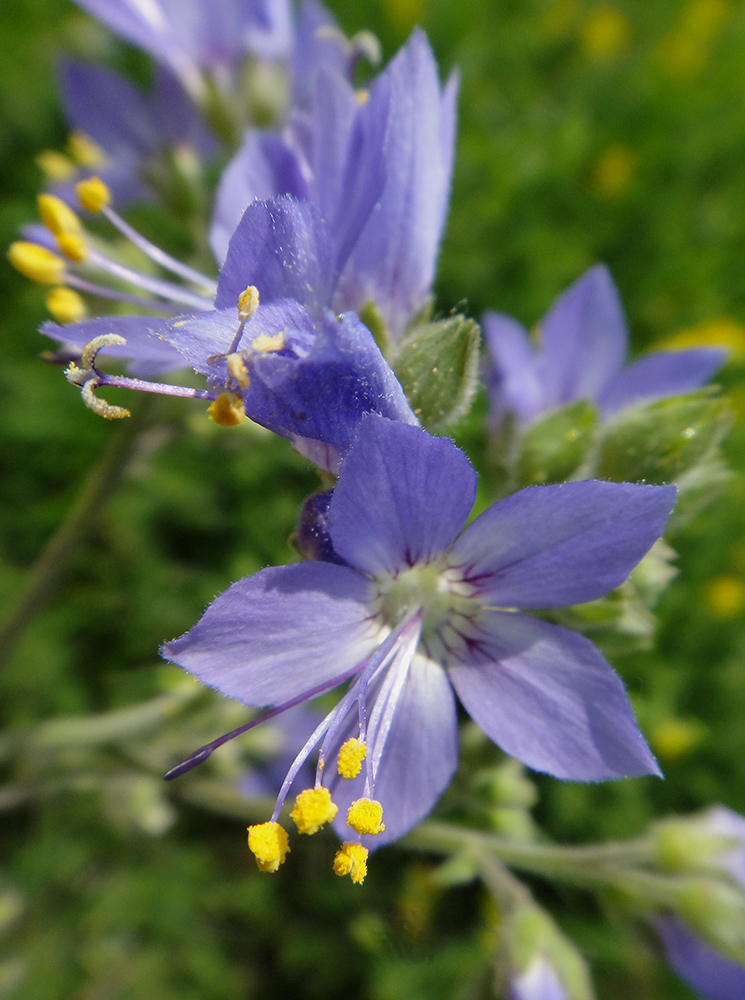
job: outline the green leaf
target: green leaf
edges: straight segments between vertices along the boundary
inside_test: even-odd
[[[684,476],[701,463],[710,461],[719,443],[730,426],[732,417],[727,400],[717,396],[717,389],[707,388],[693,393],[634,406],[624,411],[608,424],[600,440],[594,474],[601,478],[616,481],[644,481],[654,483],[684,482]]]
[[[586,401],[579,401],[556,411],[552,412],[529,426],[518,442],[519,454],[516,461],[516,477],[518,487],[538,484],[565,482],[584,460],[591,446],[597,421],[595,408]]]
[[[478,384],[480,329],[476,322],[461,315],[455,315],[446,319],[424,323],[413,329],[399,348],[393,361],[393,368],[402,385],[413,410],[428,430],[443,430],[468,411]]]

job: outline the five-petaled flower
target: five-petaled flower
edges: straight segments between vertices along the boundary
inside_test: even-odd
[[[485,313],[483,324],[489,359],[487,382],[494,419],[498,422],[509,412],[524,424],[546,412],[583,399],[595,403],[605,418],[638,401],[664,398],[696,389],[703,385],[724,362],[726,354],[723,350],[710,348],[652,352],[624,367],[628,346],[628,336],[619,294],[605,265],[595,265],[561,294],[539,325],[539,346],[533,345],[526,329],[513,317],[493,312]]]
[[[339,810],[333,825],[346,837],[348,809],[363,800],[381,804],[385,829],[356,841],[368,847],[397,839],[428,813],[451,778],[457,763],[456,693],[471,716],[500,748],[533,768],[561,778],[589,781],[660,772],[637,726],[621,680],[588,639],[523,612],[591,601],[619,586],[660,535],[674,501],[675,487],[585,481],[526,489],[490,507],[461,533],[475,499],[476,474],[466,457],[449,439],[432,437],[417,427],[367,414],[346,458],[325,516],[334,562],[308,562],[264,570],[229,587],[185,636],[165,645],[162,654],[222,693],[255,707],[292,705],[350,681],[348,689],[299,754],[282,787],[272,821],[276,823],[295,771],[320,742],[316,785],[327,785]],[[336,758],[352,738],[366,744],[367,752],[357,777],[340,776]]]

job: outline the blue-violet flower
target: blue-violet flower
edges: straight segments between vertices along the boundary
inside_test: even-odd
[[[497,745],[532,768],[561,778],[590,781],[660,772],[639,730],[621,680],[588,639],[523,612],[595,600],[620,584],[661,533],[674,501],[675,487],[589,481],[526,489],[492,506],[460,533],[474,503],[476,474],[466,457],[449,439],[435,438],[418,428],[370,414],[363,417],[325,515],[335,562],[309,562],[264,570],[229,587],[185,636],[163,646],[163,655],[228,696],[273,713],[350,681],[347,691],[304,747],[284,782],[266,834],[279,850],[287,845],[276,832],[279,812],[296,772],[316,744],[321,743],[316,785],[332,795],[337,832],[348,837],[348,820],[362,839],[346,843],[338,868],[344,870],[364,861],[349,843],[364,849],[398,838],[428,813],[455,771],[457,759],[456,692],[469,714]],[[383,813],[359,823],[360,803],[374,803]],[[212,752],[210,747],[197,752],[194,763]],[[356,770],[348,761],[358,755]]]

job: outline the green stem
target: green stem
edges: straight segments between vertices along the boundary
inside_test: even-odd
[[[57,718],[28,729],[6,732],[0,739],[0,761],[14,754],[58,751],[68,747],[90,747],[125,741],[161,727],[163,723],[177,715],[187,703],[200,696],[203,689],[195,685],[186,684],[180,686],[174,691],[163,694],[135,706],[95,715]]]
[[[588,887],[616,886],[622,876],[625,883],[632,872],[632,867],[650,863],[654,860],[651,842],[646,837],[627,842],[573,847],[518,842],[444,823],[426,822],[421,824],[406,837],[404,844],[413,849],[449,854],[458,853],[481,857],[489,855],[510,866],[541,876]],[[647,873],[633,871],[634,876],[646,877]]]
[[[145,400],[137,408],[132,418],[125,421],[114,436],[100,460],[90,473],[66,518],[48,542],[32,569],[19,596],[0,629],[0,665],[7,661],[16,643],[24,631],[51,598],[64,576],[71,558],[85,540],[108,498],[113,494],[134,452],[141,433],[148,422],[152,407],[151,400]]]

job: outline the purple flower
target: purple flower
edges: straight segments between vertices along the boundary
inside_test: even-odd
[[[349,688],[296,760],[296,766],[321,742],[317,783],[323,777],[339,806],[372,797],[383,806],[385,831],[363,840],[370,846],[398,838],[428,813],[451,778],[457,763],[456,693],[471,716],[500,748],[533,768],[561,778],[589,781],[660,772],[637,726],[621,681],[588,639],[522,612],[594,600],[620,584],[659,536],[674,501],[674,488],[589,481],[526,489],[492,506],[460,534],[473,504],[477,476],[463,453],[448,439],[433,438],[418,428],[370,415],[362,419],[325,516],[336,562],[310,562],[264,570],[235,584],[215,600],[191,632],[163,647],[163,655],[221,692],[252,706],[291,706],[350,680]],[[336,774],[339,749],[356,737],[367,749],[366,763],[357,778]],[[275,821],[294,773],[291,768],[278,800]],[[345,818],[340,810],[335,826],[344,836]]]
[[[654,922],[663,945],[667,961],[679,977],[691,988],[707,1000],[741,1000],[745,995],[745,967],[718,951],[675,917],[667,916]],[[715,806],[708,810],[698,825],[700,833],[731,838],[732,844],[712,859],[714,866],[738,885],[745,889],[745,818],[724,806]]]
[[[646,355],[624,367],[628,346],[628,336],[619,296],[608,270],[604,265],[596,265],[562,294],[539,324],[539,346],[534,346],[525,328],[514,318],[492,312],[485,314],[483,324],[489,355],[487,381],[494,418],[499,421],[510,412],[522,423],[527,423],[547,411],[584,399],[595,403],[605,418],[640,400],[651,400],[687,392],[701,387],[724,362],[725,351],[712,349],[656,352]]]
[[[104,69],[72,61],[63,61],[61,68],[61,86],[66,115],[73,128],[93,140],[104,156],[103,161],[81,171],[72,179],[56,187],[55,192],[71,204],[77,204],[73,183],[94,172],[106,182],[119,205],[153,196],[146,177],[157,172],[158,158],[169,150],[190,147],[201,159],[215,154],[217,147],[214,138],[208,133],[198,112],[176,78],[162,67],[156,72],[152,92],[146,95],[120,75]]]
[[[192,95],[201,94],[204,84],[202,73],[206,70],[219,85],[238,62],[250,53],[267,59],[287,55],[291,42],[291,20],[289,0],[150,0],[146,3],[139,0],[76,0],[80,6],[130,42],[144,50],[172,71]]]
[[[741,1000],[745,995],[745,967],[722,954],[695,934],[676,918],[669,917],[655,921],[655,926],[663,944],[667,961],[681,980],[707,1000]]]
[[[562,986],[554,966],[539,952],[523,972],[512,976],[508,989],[507,1000],[567,1000],[567,995]]]
[[[218,193],[210,240],[217,259],[223,259],[230,234],[240,227],[241,212],[254,199],[287,194],[319,205],[339,246],[346,249],[344,263],[327,304],[338,311],[352,309],[358,312],[369,302],[374,303],[393,336],[399,335],[430,294],[449,199],[455,132],[457,76],[453,73],[444,89],[440,87],[435,60],[425,35],[416,30],[402,50],[372,85],[362,109],[353,87],[344,76],[327,65],[317,71],[309,112],[293,116],[283,133],[249,130],[239,152],[224,173]]]
[[[339,317],[325,310],[317,317],[292,298],[279,298],[260,306],[241,334],[237,311],[234,307],[184,318],[161,326],[160,336],[177,349],[190,366],[207,377],[208,385],[215,391],[239,389],[247,417],[290,440],[300,453],[321,467],[336,473],[342,458],[351,445],[362,417],[369,411],[410,424],[418,423],[398,382],[367,329],[353,312]],[[242,387],[232,374],[236,358],[243,367],[246,384]]]

